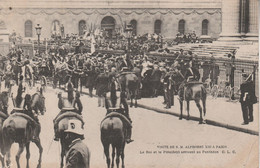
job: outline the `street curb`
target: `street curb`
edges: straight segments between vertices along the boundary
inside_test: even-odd
[[[259,136],[259,133],[260,132],[249,129],[243,128],[236,126],[228,124],[215,121],[207,119],[205,120],[206,124],[215,126],[220,127],[226,128],[232,130],[233,130],[250,134],[254,135]],[[180,117],[180,114],[175,112],[170,112],[166,110],[161,109],[141,104],[138,104],[138,107],[146,109],[155,111],[159,113],[168,114],[178,117]],[[198,117],[190,116],[190,120],[198,121],[201,119]],[[185,115],[182,116],[184,117],[182,118],[187,119],[187,116]]]
[[[259,133],[260,132],[249,129],[243,128],[236,126],[224,123],[219,122],[212,120],[206,119],[206,124],[210,125],[224,128],[236,131],[247,133],[253,135],[259,136]],[[152,107],[142,104],[138,103],[140,104],[137,104],[138,107],[143,108],[145,109],[154,111],[160,113],[172,115],[176,117],[180,117],[180,114],[175,112],[170,112],[166,110],[153,107]],[[201,119],[199,117],[191,116],[190,115],[189,120],[198,121]],[[89,95],[89,93],[82,91],[81,94],[84,94]],[[183,118],[186,119],[187,119],[187,116],[183,114]],[[97,96],[93,94],[93,97],[99,97]],[[61,88],[61,90],[64,90],[64,88]],[[130,102],[127,103],[130,104]]]

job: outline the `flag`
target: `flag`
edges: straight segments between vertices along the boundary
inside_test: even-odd
[[[91,40],[91,53],[92,55],[95,51],[95,42],[96,44],[94,36],[92,33]]]

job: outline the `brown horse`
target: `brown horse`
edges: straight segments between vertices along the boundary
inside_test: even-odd
[[[58,130],[54,130],[59,134],[59,138],[61,146],[61,158],[60,167],[63,168],[64,164],[64,159],[65,155],[68,150],[67,148],[66,150],[66,146],[70,146],[66,144],[65,143],[65,133],[64,131],[68,129],[68,126],[69,120],[80,120],[82,123],[82,129],[84,125],[83,117],[78,114],[74,112],[68,111],[62,114],[57,116],[55,119],[55,121],[57,124],[58,125],[54,126],[55,127],[53,128]]]
[[[138,92],[140,85],[140,83],[138,77],[133,73],[125,73],[127,74],[123,74],[118,77],[118,80],[121,91],[126,92],[127,94],[128,99],[131,99],[130,107],[134,106],[133,105],[133,99],[135,99],[135,107],[137,107],[137,102]]]
[[[200,100],[202,101],[204,117],[206,113],[206,99],[207,93],[205,88],[203,85],[203,83],[197,82],[190,82],[192,83],[181,84],[180,88],[178,92],[180,105],[180,109],[181,113],[179,118],[180,120],[182,119],[183,109],[183,101],[186,101],[187,105],[187,119],[188,121],[190,116],[189,111],[189,102],[192,100],[194,100],[200,112],[200,120],[199,122],[200,124],[205,123],[204,118],[203,120],[202,109],[200,104]]]
[[[38,123],[33,119],[29,116],[21,112],[15,112],[11,115],[4,121],[3,126],[3,134],[4,150],[3,155],[7,154],[7,166],[10,166],[10,150],[13,143],[17,143],[19,144],[19,148],[18,152],[16,156],[17,167],[20,168],[20,164],[19,162],[20,156],[24,150],[24,146],[26,149],[27,168],[29,167],[30,149],[29,151],[30,141],[34,142],[39,149],[39,158],[37,168],[41,168],[41,164],[42,154],[43,148],[42,148],[39,136],[40,132],[40,123]],[[44,113],[45,107],[45,103],[44,98],[41,91],[41,93],[36,93],[34,94],[39,94],[41,96],[35,96],[37,95],[32,96],[31,103],[31,109],[35,109],[35,106],[39,106],[36,108],[42,113]],[[39,125],[37,130],[36,128],[37,124]]]
[[[4,91],[0,93],[0,150],[1,154],[0,155],[0,159],[2,163],[2,167],[5,167],[4,158],[2,154],[4,146],[3,141],[2,132],[2,128],[4,120],[8,117],[7,112],[8,114],[7,108],[8,110],[8,92]]]
[[[125,131],[123,123],[121,119],[117,117],[111,117],[104,119],[101,123],[101,141],[103,145],[104,149],[104,152],[106,156],[107,167],[110,168],[110,163],[112,168],[114,167],[114,163],[115,151],[116,153],[116,160],[117,168],[119,168],[120,157],[121,155],[122,164],[122,168],[124,168],[124,158],[125,138]],[[110,145],[112,145],[112,165],[111,162],[109,150]]]

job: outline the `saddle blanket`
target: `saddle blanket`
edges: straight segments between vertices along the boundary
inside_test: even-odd
[[[53,121],[55,123],[59,123],[59,121],[67,117],[74,117],[80,120],[81,121],[83,126],[84,126],[85,122],[84,124],[83,117],[82,116],[74,112],[68,111],[65,112],[57,116]]]
[[[125,116],[124,115],[117,112],[112,112],[108,114],[107,114],[104,119],[103,119],[101,123],[106,119],[112,117],[116,117],[120,118],[123,122],[123,123],[128,124],[131,128],[132,126],[132,125],[129,119]]]
[[[19,116],[24,118],[36,124],[38,123],[32,118],[28,115],[21,112],[15,112],[10,115],[11,116],[15,116],[13,117],[18,116]]]

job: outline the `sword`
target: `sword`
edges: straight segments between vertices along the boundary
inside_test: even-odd
[[[48,154],[54,140],[53,139],[55,138],[52,138],[52,140],[49,146],[47,153]]]

